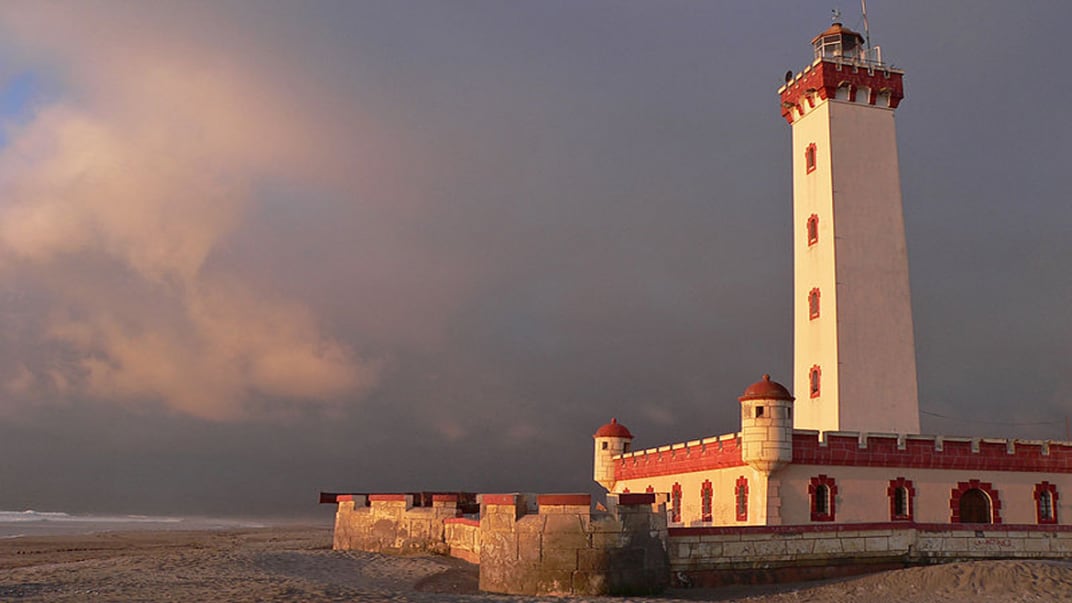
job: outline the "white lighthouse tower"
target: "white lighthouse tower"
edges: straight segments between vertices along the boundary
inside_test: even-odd
[[[794,210],[794,351],[795,427],[802,429],[914,433],[920,432],[913,330],[894,114],[903,96],[902,72],[883,64],[878,48],[867,48],[861,35],[835,23],[813,40],[814,62],[796,75],[787,74],[786,85],[779,90],[783,115],[792,127]]]

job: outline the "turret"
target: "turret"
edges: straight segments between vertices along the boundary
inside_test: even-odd
[[[794,398],[784,386],[771,380],[769,375],[765,374],[762,379],[748,387],[740,398],[742,414],[742,460],[758,471],[769,473],[792,461],[793,402]]]
[[[616,480],[615,475],[613,457],[628,451],[633,436],[625,426],[618,423],[615,417],[610,422],[600,427],[593,436],[594,440],[594,480],[608,490],[612,491]]]

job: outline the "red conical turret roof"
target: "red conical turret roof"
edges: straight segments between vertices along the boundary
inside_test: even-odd
[[[761,380],[751,385],[747,388],[739,399],[741,401],[760,399],[786,400],[791,401],[795,399],[784,386],[774,381],[772,381],[769,374],[764,374]]]
[[[631,439],[634,437],[629,430],[623,425],[618,423],[616,418],[612,418],[610,422],[600,427],[595,433],[593,437],[618,437]]]

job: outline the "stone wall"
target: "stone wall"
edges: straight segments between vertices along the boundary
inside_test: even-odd
[[[716,528],[670,528],[668,537],[670,563],[675,583],[682,586],[717,586],[725,584],[775,582],[827,578],[900,567],[974,559],[1007,559],[1011,558],[1072,559],[1072,526],[999,526],[932,524],[888,524],[859,524]]]
[[[367,495],[341,495],[337,497],[338,507],[335,524],[333,546],[335,550],[358,550],[400,554],[408,553],[431,552],[447,554],[450,550],[445,538],[445,521],[460,515],[457,495],[434,495],[431,507],[413,507],[414,495],[402,494],[371,494]]]
[[[570,595],[645,594],[661,592],[669,583],[669,561],[665,550],[666,529],[665,502],[656,504],[654,494],[608,495],[607,511],[592,512],[590,496],[585,494],[537,496],[537,514],[526,513],[528,500],[521,494],[487,495],[481,497],[480,589],[491,592],[530,595]]]
[[[449,555],[476,564],[480,563],[480,549],[481,533],[479,520],[460,517],[444,519],[444,537]]]

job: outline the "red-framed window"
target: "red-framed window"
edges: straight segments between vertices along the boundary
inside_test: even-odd
[[[736,521],[748,521],[748,479],[740,475],[736,481],[735,490],[735,495]]]
[[[826,475],[821,474],[816,477],[811,478],[808,490],[811,508],[811,521],[835,522],[836,510],[836,500],[837,488],[835,479]]]
[[[808,244],[809,247],[818,243],[819,230],[818,228],[819,218],[817,214],[813,214],[806,220],[806,232]]]
[[[817,159],[817,147],[815,143],[810,143],[805,150],[805,157],[806,173],[810,174],[812,172],[816,169]]]
[[[986,523],[998,524],[1002,523],[1000,515],[1001,503],[999,492],[988,482],[973,479],[966,482],[958,482],[957,487],[952,489],[950,498],[951,518],[952,523]]]
[[[816,398],[820,396],[821,390],[821,368],[817,365],[813,365],[809,371],[809,394],[811,398]]]
[[[912,521],[913,517],[915,492],[913,482],[902,477],[899,477],[893,480],[890,480],[887,492],[890,504],[890,521]]]
[[[625,488],[624,488],[622,492],[623,494],[627,494],[630,493],[630,489],[627,487]]]
[[[701,487],[701,520],[704,522],[711,522],[713,518],[712,506],[713,492],[713,487],[710,480],[705,480]]]
[[[1047,480],[1035,485],[1034,496],[1036,503],[1036,509],[1037,523],[1042,524],[1054,524],[1058,523],[1057,514],[1057,505],[1058,495],[1056,485],[1051,484]]]
[[[645,493],[653,493],[655,492],[653,486],[649,485],[648,485],[645,490]]]
[[[809,291],[808,298],[809,318],[810,320],[818,318],[820,315],[820,292],[819,288],[814,288]]]
[[[675,482],[672,487],[671,492],[671,523],[681,523],[682,497],[682,489],[679,483]]]

